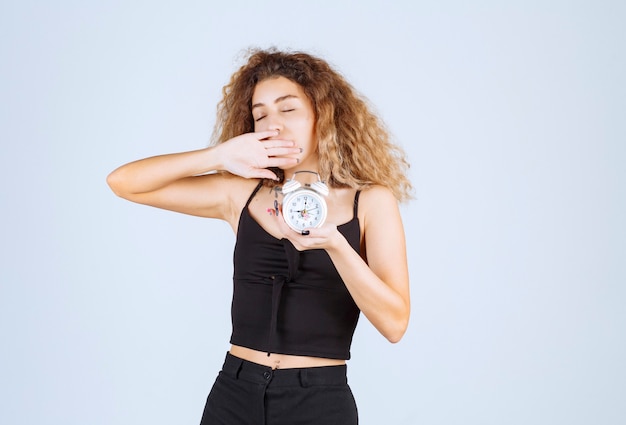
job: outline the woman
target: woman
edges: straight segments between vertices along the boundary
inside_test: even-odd
[[[110,173],[107,181],[115,194],[131,201],[188,214],[228,221],[236,235],[231,345],[223,367],[209,395],[201,424],[357,424],[357,408],[346,380],[346,362],[350,357],[350,345],[360,312],[391,342],[399,341],[407,328],[410,308],[405,239],[397,202],[408,198],[411,186],[404,173],[408,166],[400,149],[391,143],[383,125],[342,76],[321,59],[304,53],[255,50],[224,88],[212,145],[206,149],[152,157],[127,164]],[[284,220],[281,188],[286,180],[300,181],[308,189],[318,187],[316,174],[329,188],[326,198],[327,216],[313,227],[294,230]],[[304,209],[291,211],[287,221],[308,215]]]

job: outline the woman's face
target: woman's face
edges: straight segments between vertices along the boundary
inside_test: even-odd
[[[315,138],[315,113],[311,102],[300,85],[282,76],[264,80],[256,84],[252,99],[252,111],[255,131],[278,130],[279,134],[272,138],[295,141],[296,147],[302,148],[302,152],[292,156],[300,159],[299,165],[284,168],[296,168],[317,171],[317,142]]]

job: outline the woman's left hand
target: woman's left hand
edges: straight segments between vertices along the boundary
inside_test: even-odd
[[[338,230],[336,225],[327,222],[320,227],[316,228],[309,228],[300,233],[290,228],[286,223],[282,214],[282,208],[279,208],[276,218],[278,225],[283,237],[289,240],[297,250],[301,251],[313,249],[327,249],[333,246],[340,237],[343,237]]]
[[[297,250],[323,249],[327,252],[348,291],[361,311],[383,336],[393,343],[400,341],[407,328],[410,314],[409,277],[404,233],[400,213],[396,199],[388,189],[379,186],[375,186],[363,192],[358,200],[364,235],[361,243],[368,246],[366,258],[362,257],[361,253],[351,247],[347,239],[339,231],[336,224],[326,223],[322,227],[305,229],[309,233],[304,235],[291,229],[285,222],[280,209],[271,211],[275,214],[276,224],[282,236],[290,241]]]

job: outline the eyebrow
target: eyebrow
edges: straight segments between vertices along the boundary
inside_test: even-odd
[[[297,98],[299,97],[291,94],[286,94],[288,95],[281,96],[277,98],[274,100],[274,104],[276,104],[290,98]],[[252,105],[251,109],[256,109],[254,108],[265,106],[265,104],[261,103],[257,103]]]

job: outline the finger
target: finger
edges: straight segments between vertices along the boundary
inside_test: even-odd
[[[267,169],[258,169],[252,172],[251,172],[248,178],[256,178],[274,180],[279,180],[276,174],[271,171]]]
[[[260,142],[263,144],[264,149],[281,148],[295,148],[295,144],[294,141],[290,140],[282,139],[267,139]]]
[[[292,155],[302,153],[302,149],[301,148],[293,147],[272,147],[270,148],[266,148],[266,152],[268,156],[276,157],[279,156]]]
[[[266,139],[270,137],[274,137],[278,135],[280,131],[274,130],[265,130],[267,131],[262,131],[256,132],[254,133],[258,140],[261,140]]]

